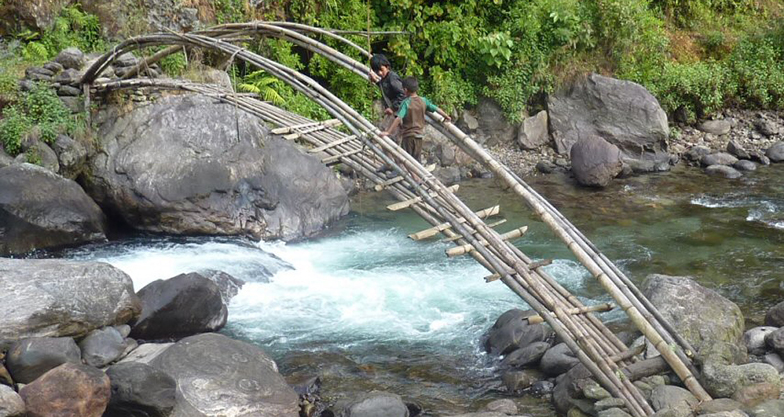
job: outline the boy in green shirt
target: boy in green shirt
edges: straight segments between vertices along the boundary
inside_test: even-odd
[[[420,159],[424,134],[424,129],[426,125],[425,114],[426,111],[436,112],[440,114],[445,118],[445,122],[451,122],[451,117],[427,99],[418,95],[418,80],[414,77],[406,77],[402,83],[406,98],[400,105],[397,116],[393,122],[385,131],[380,133],[381,136],[389,136],[398,126],[402,124],[399,135],[402,137],[402,148],[419,162]]]

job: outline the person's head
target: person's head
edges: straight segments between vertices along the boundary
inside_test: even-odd
[[[381,54],[374,54],[371,59],[370,64],[373,71],[381,77],[384,78],[388,74],[391,69],[391,64],[385,56]]]
[[[404,79],[403,78],[402,85],[407,96],[408,95],[414,94],[418,92],[418,81],[416,77],[411,76]]]

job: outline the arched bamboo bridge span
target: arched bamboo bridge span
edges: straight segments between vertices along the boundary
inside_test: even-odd
[[[547,322],[603,387],[615,397],[622,399],[630,413],[636,417],[653,415],[653,410],[629,378],[636,353],[619,340],[592,312],[602,310],[606,306],[586,306],[542,269],[548,262],[535,262],[509,241],[524,234],[526,226],[500,235],[487,219],[500,213],[497,205],[474,212],[454,194],[458,186],[447,187],[389,138],[379,136],[379,131],[372,123],[311,78],[279,63],[243,48],[240,44],[254,37],[272,37],[285,40],[324,57],[366,79],[369,70],[367,66],[318,40],[321,36],[333,39],[368,56],[368,52],[345,38],[326,30],[288,22],[253,22],[218,26],[196,33],[160,33],[128,39],[100,58],[86,71],[81,81],[88,101],[91,93],[132,88],[178,89],[208,95],[232,104],[278,127],[272,132],[304,144],[307,152],[322,155],[324,164],[344,163],[375,185],[375,190],[389,190],[400,202],[388,207],[392,210],[411,208],[433,227],[409,236],[418,240],[441,234],[457,246],[446,251],[449,256],[468,254],[490,271],[487,281],[500,280],[539,314],[533,318]],[[429,123],[511,188],[564,243],[657,350],[690,391],[701,401],[711,399],[696,378],[697,373],[690,360],[693,350],[628,278],[575,227],[546,200],[508,168],[497,161],[470,137],[451,124],[445,124],[438,114],[428,114]],[[225,54],[231,61],[241,60],[278,78],[326,109],[335,119],[317,123],[245,94],[237,94],[221,87],[178,80],[134,78],[153,62],[187,47],[207,49]],[[168,47],[143,60],[120,80],[96,82],[101,73],[119,56],[130,51],[159,46]],[[384,165],[394,168],[398,176],[389,180],[378,175],[378,169]],[[334,129],[340,123],[350,134]]]

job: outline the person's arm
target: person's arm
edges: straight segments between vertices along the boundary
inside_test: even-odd
[[[425,102],[426,110],[433,112],[437,112],[439,114],[444,117],[444,122],[451,123],[451,117],[441,109],[431,102],[426,98],[423,98],[424,102]]]
[[[380,137],[388,136],[398,127],[401,122],[401,118],[400,117],[396,117],[390,126],[384,131],[379,134]]]

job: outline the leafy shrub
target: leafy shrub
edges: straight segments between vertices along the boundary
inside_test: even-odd
[[[260,70],[251,73],[244,77],[241,83],[237,84],[239,90],[257,94],[265,100],[277,105],[282,105],[285,101],[277,90],[284,84],[278,79],[269,75],[264,70]]]
[[[499,68],[504,64],[509,61],[512,55],[512,47],[514,46],[514,42],[508,33],[500,32],[482,36],[478,41],[479,51],[487,65]]]
[[[737,101],[745,106],[784,109],[784,51],[782,47],[784,39],[777,39],[776,33],[765,37],[754,38],[745,40],[738,45],[728,59],[728,66],[731,71],[737,85]]]
[[[22,53],[26,60],[37,63],[50,59],[62,50],[71,47],[77,47],[85,52],[89,52],[102,49],[106,46],[101,34],[101,27],[97,16],[84,12],[77,6],[67,6],[61,11],[60,15],[56,18],[52,29],[41,34],[28,31],[16,34],[17,39],[27,42]]]
[[[60,100],[52,89],[44,84],[37,84],[32,90],[23,94],[20,102],[8,107],[3,110],[3,118],[0,122],[0,138],[6,151],[12,155],[18,154],[21,148],[21,144],[23,137],[35,127],[39,130],[41,140],[52,145],[58,134],[63,133],[71,134],[78,128],[76,119]]]
[[[735,88],[729,71],[722,63],[714,62],[702,62],[683,64],[669,62],[664,64],[661,74],[656,79],[648,80],[646,86],[659,101],[664,110],[671,113],[682,107],[685,111],[691,120],[696,116],[701,117],[721,109],[728,98],[734,94]]]

